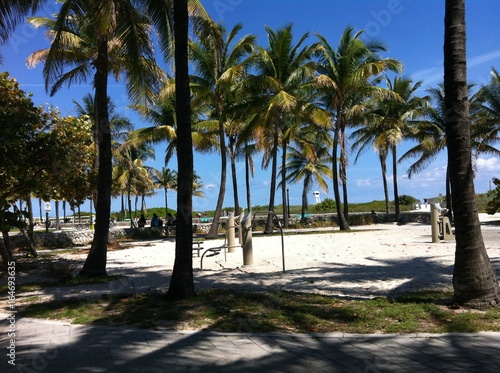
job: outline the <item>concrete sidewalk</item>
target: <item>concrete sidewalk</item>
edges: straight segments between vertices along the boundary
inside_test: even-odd
[[[0,341],[2,349],[0,371],[5,372],[229,372],[424,372],[498,372],[500,365],[500,333],[402,335],[353,335],[337,333],[329,334],[297,334],[293,335],[273,333],[259,334],[246,332],[243,324],[241,333],[189,332],[156,331],[110,327],[72,325],[67,323],[24,318],[16,320],[15,353],[15,366],[10,365],[8,355],[10,342],[7,333],[7,315],[2,314]]]

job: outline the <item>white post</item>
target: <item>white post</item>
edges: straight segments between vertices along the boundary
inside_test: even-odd
[[[252,215],[250,211],[243,217],[241,229],[243,230],[243,265],[253,265],[253,257],[252,234]]]
[[[433,203],[430,205],[431,209],[431,229],[432,243],[436,243],[440,242],[439,235],[439,213],[437,207]]]
[[[236,248],[239,246],[235,243],[235,220],[234,213],[231,213],[228,218],[226,222],[227,237],[228,251],[229,252],[236,252]]]

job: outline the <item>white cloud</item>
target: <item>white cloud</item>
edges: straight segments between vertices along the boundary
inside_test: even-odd
[[[476,165],[478,171],[500,171],[500,164],[499,159],[495,157],[492,157],[487,159],[485,158],[479,158],[475,161]]]
[[[381,184],[381,180],[377,178],[373,178],[371,179],[356,179],[355,184],[359,187],[365,187],[380,186]]]
[[[497,51],[493,51],[474,57],[468,59],[467,64],[468,67],[472,67],[486,63],[500,57],[500,50],[495,50]]]

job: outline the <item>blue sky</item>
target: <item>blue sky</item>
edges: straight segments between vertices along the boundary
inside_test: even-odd
[[[311,33],[309,43],[316,42],[314,32],[323,35],[332,46],[336,45],[344,29],[351,25],[356,31],[363,29],[366,37],[382,41],[389,50],[382,56],[399,59],[405,66],[404,75],[423,82],[421,95],[426,88],[435,86],[442,80],[443,66],[444,0],[307,0],[201,0],[213,19],[224,24],[228,30],[238,23],[242,23],[243,28],[239,35],[256,34],[260,45],[266,47],[265,25],[275,30],[292,22],[294,35],[297,39],[307,32]],[[41,31],[33,29],[28,25],[22,25],[16,31],[8,44],[1,47],[4,60],[2,71],[7,71],[20,82],[23,90],[33,93],[33,101],[38,104],[49,103],[60,108],[64,115],[71,115],[74,108],[73,99],[79,101],[93,89],[90,84],[61,89],[55,96],[49,97],[45,94],[41,65],[31,70],[26,69],[25,61],[28,55],[36,50],[48,46]],[[496,0],[467,0],[467,15],[468,80],[480,86],[489,82],[491,66],[500,69],[500,2]],[[348,170],[348,182],[349,198],[350,202],[359,202],[384,199],[380,169],[375,153],[367,150],[354,165],[355,154],[351,154],[351,163]],[[399,192],[421,199],[444,194],[444,174],[446,158],[444,153],[424,171],[408,180],[406,173],[409,163],[400,164],[398,168]],[[219,185],[220,160],[217,155],[195,154],[195,169],[205,185],[206,199],[195,198],[193,204],[196,211],[211,210],[215,208]],[[500,158],[482,155],[477,160],[476,192],[486,192],[490,187],[491,178],[500,176]],[[127,108],[128,102],[122,84],[110,80],[110,94],[120,113],[129,117],[138,129],[148,124]],[[257,171],[252,183],[252,204],[268,205],[270,170]],[[245,206],[244,166],[240,163],[238,170],[240,205]],[[147,164],[160,169],[163,165],[165,144],[156,147],[156,160]],[[290,185],[290,204],[300,205],[301,185]],[[163,191],[158,191],[157,195],[146,200],[148,207],[165,205]],[[227,191],[224,206],[233,206],[232,187],[228,176]],[[398,149],[399,156],[414,144],[404,143]],[[169,206],[175,206],[175,193],[169,192]],[[329,192],[321,191],[321,199],[333,196],[330,185]],[[46,15],[55,12],[55,5],[51,4],[46,7]],[[113,201],[112,211],[117,211],[120,207],[118,201]],[[281,204],[281,196],[277,194],[276,204]],[[260,166],[260,159],[256,159],[256,166]],[[313,203],[314,199],[311,193],[309,201]],[[175,161],[168,166],[175,168]],[[388,173],[393,173],[389,164]]]

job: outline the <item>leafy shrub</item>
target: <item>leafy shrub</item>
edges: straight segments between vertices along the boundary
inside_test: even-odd
[[[492,200],[489,201],[486,206],[486,212],[491,215],[495,214],[500,208],[500,179],[494,178],[493,177],[493,182],[496,187],[492,194]]]
[[[420,201],[414,197],[409,195],[400,195],[399,197],[399,201],[400,205],[410,206],[414,204],[419,203]]]
[[[336,208],[336,206],[335,201],[329,198],[325,198],[321,203],[316,203],[318,204],[314,205],[314,210],[318,212],[331,211],[335,210]]]

